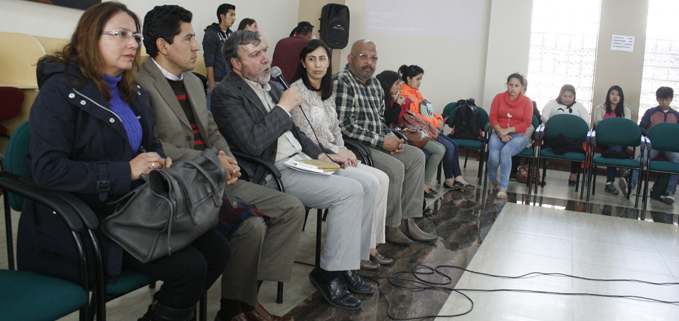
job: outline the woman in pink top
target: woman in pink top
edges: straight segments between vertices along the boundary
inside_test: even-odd
[[[489,116],[489,120],[493,129],[489,142],[488,175],[492,184],[499,190],[496,198],[506,198],[510,172],[512,163],[511,158],[522,151],[526,147],[527,140],[525,131],[531,124],[533,112],[532,101],[521,93],[524,80],[522,75],[515,73],[509,76],[507,80],[507,91],[499,94],[493,99]],[[497,179],[498,166],[500,166],[500,180]]]

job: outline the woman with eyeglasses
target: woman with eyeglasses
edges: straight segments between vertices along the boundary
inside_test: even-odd
[[[561,88],[559,95],[556,99],[551,100],[544,106],[541,117],[543,123],[546,123],[549,118],[555,115],[562,114],[568,114],[580,117],[589,125],[590,116],[587,110],[582,103],[576,101],[576,92],[574,86],[567,84]],[[577,162],[571,162],[571,170],[569,180],[569,186],[575,186],[577,183],[577,176],[581,163]]]
[[[164,156],[161,144],[154,134],[153,115],[146,92],[135,83],[131,68],[138,65],[141,41],[140,24],[137,16],[124,5],[117,2],[104,2],[87,9],[81,17],[70,42],[54,56],[45,56],[39,60],[37,70],[40,91],[32,107],[30,115],[31,132],[28,159],[32,177],[40,188],[70,192],[90,206],[100,220],[113,213],[115,206],[111,204],[142,183],[140,176],[154,169],[171,167],[172,161]],[[146,263],[140,262],[99,231],[95,231],[100,242],[107,281],[114,284],[123,269],[134,270],[164,281],[163,285],[154,295],[153,302],[142,320],[193,320],[195,307],[202,295],[223,272],[230,254],[230,247],[226,238],[214,230],[210,230],[183,249],[173,251],[171,255]],[[49,209],[27,200],[19,223],[18,242],[18,268],[78,282],[80,277],[76,249],[68,229]]]
[[[402,65],[398,70],[401,75],[403,83],[401,90],[401,96],[411,99],[412,103],[409,106],[409,110],[439,130],[439,135],[437,139],[428,141],[424,148],[428,150],[431,154],[433,159],[435,154],[444,154],[442,158],[445,180],[443,184],[446,187],[451,189],[470,188],[475,187],[466,181],[462,175],[460,167],[458,154],[459,150],[457,143],[450,138],[443,134],[445,123],[442,116],[434,112],[431,105],[423,96],[419,89],[422,82],[424,71],[421,67],[414,65]],[[425,167],[425,197],[432,198],[436,192],[431,187],[431,182],[435,174],[438,167],[438,162],[428,161]]]
[[[594,111],[593,122],[594,126],[604,119],[612,117],[623,117],[627,119],[631,119],[631,112],[629,108],[624,105],[624,94],[622,88],[619,86],[615,85],[610,87],[607,93],[605,103],[597,106]],[[616,176],[617,167],[608,166],[607,169],[607,180],[605,188],[605,192],[614,195],[619,195],[619,191],[614,187],[614,183]],[[624,146],[607,145],[609,146],[597,146],[600,147],[605,147],[605,149],[615,151],[623,151],[628,148]]]

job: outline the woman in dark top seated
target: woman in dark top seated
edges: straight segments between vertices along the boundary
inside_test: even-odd
[[[126,6],[117,2],[103,2],[85,11],[80,20],[69,44],[54,56],[43,57],[38,63],[39,93],[30,112],[31,136],[29,151],[30,171],[36,183],[42,188],[71,192],[90,206],[100,220],[115,211],[112,203],[140,184],[139,177],[153,169],[170,167],[172,163],[164,154],[153,128],[153,115],[146,92],[134,82],[131,69],[138,65],[141,40],[139,19]],[[154,277],[164,282],[142,320],[193,320],[195,307],[202,295],[222,273],[228,260],[230,248],[226,237],[211,229],[183,249],[148,263],[139,262],[103,234],[97,233],[103,252],[106,277],[110,283],[115,283],[123,268],[134,270]],[[18,264],[20,269],[51,275],[73,281],[79,281],[79,272],[75,246],[65,224],[47,208],[26,200],[19,226],[18,239]]]

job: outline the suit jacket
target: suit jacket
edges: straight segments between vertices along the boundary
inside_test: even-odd
[[[312,141],[295,125],[287,112],[278,105],[268,112],[252,88],[236,72],[231,72],[216,86],[211,95],[211,108],[220,131],[234,149],[249,155],[260,157],[270,162],[275,162],[278,138],[289,129],[302,146],[304,153],[316,159],[322,150]],[[253,182],[262,184],[267,173],[263,166],[251,164],[254,172]],[[271,88],[270,94],[276,104],[279,100],[282,92],[270,82]]]
[[[154,111],[154,118],[156,135],[161,141],[166,155],[175,161],[192,160],[199,155],[200,151],[194,149],[194,134],[186,114],[180,105],[167,79],[150,57],[142,64],[139,72],[135,75],[138,82],[148,93],[150,97],[150,103]],[[206,98],[201,81],[191,72],[183,72],[183,81],[192,110],[197,127],[208,148],[215,147],[225,152],[227,156],[232,156],[229,146],[224,138],[220,133],[211,113],[206,106]]]

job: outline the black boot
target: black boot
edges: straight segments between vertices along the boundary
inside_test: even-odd
[[[147,313],[141,318],[137,321],[196,321],[195,312],[195,307],[187,309],[177,309],[164,306],[159,304],[155,299],[149,307]]]

